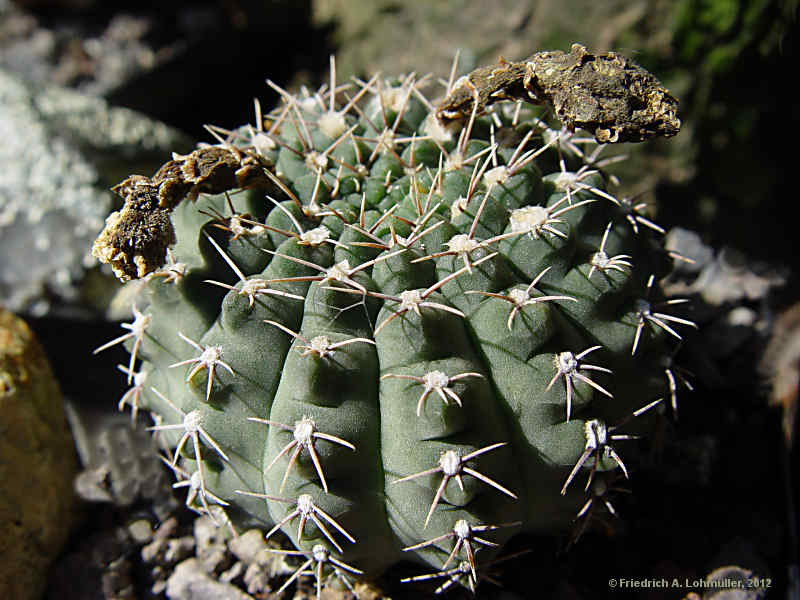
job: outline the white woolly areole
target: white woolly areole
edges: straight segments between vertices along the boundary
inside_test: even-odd
[[[402,86],[386,87],[381,89],[379,95],[376,95],[370,102],[370,108],[375,111],[375,115],[382,113],[382,107],[387,111],[398,113],[402,110],[407,103],[407,99],[409,94],[409,88]]]
[[[497,184],[501,184],[501,185],[507,181],[509,176],[508,169],[505,165],[501,165],[485,172],[483,177],[484,179],[484,183],[488,186]]]
[[[566,374],[572,373],[577,368],[578,362],[572,352],[566,351],[557,355],[556,360],[558,370]]]
[[[328,240],[331,232],[326,226],[320,226],[302,233],[299,238],[299,243],[306,245],[316,246],[321,244]]]
[[[237,215],[232,215],[229,220],[229,226],[230,230],[233,234],[238,236],[247,235],[257,235],[265,232],[267,230],[263,226],[256,224],[252,225],[245,223],[243,223],[241,217]]]
[[[430,113],[423,121],[421,125],[421,130],[425,135],[429,136],[432,140],[441,144],[452,141],[453,137],[452,133],[439,122],[434,113]]]
[[[330,340],[327,336],[321,335],[315,337],[310,340],[310,346],[311,350],[320,355],[328,354],[330,344]]]
[[[466,234],[457,234],[450,239],[446,244],[450,251],[460,254],[463,253],[469,254],[481,245],[479,244],[481,243],[471,238]]]
[[[439,461],[440,466],[444,475],[449,476],[453,476],[459,473],[461,469],[461,459],[457,452],[453,450],[448,450],[441,454]]]
[[[460,170],[464,166],[464,162],[465,158],[462,153],[458,150],[453,150],[446,158],[444,164],[444,170],[447,172]]]
[[[133,381],[134,387],[142,387],[145,383],[147,379],[148,373],[147,371],[142,370],[133,374]]]
[[[315,561],[319,563],[326,563],[329,559],[330,555],[330,551],[326,547],[321,544],[315,544],[312,548],[312,556]]]
[[[453,531],[458,538],[463,539],[468,539],[471,534],[471,527],[469,523],[464,519],[458,519],[454,525]]]
[[[417,310],[417,306],[423,299],[419,290],[405,290],[400,293],[401,305],[401,310],[406,309]]]
[[[536,239],[541,232],[541,228],[545,225],[549,218],[548,212],[546,208],[539,206],[527,206],[511,211],[510,220],[511,228],[513,232],[528,232]]]
[[[609,264],[610,260],[607,254],[603,251],[599,251],[594,253],[591,259],[590,264],[595,267],[602,270],[606,268]]]
[[[251,138],[251,143],[252,145],[260,155],[265,156],[267,152],[274,150],[277,146],[274,140],[266,134],[262,132],[257,132]]]
[[[438,389],[446,387],[449,382],[449,377],[442,371],[435,370],[425,374],[423,378],[426,386],[431,388]]]
[[[584,433],[586,441],[586,447],[597,448],[605,446],[608,440],[608,433],[606,424],[598,419],[593,419],[588,421],[584,425]]]
[[[240,290],[239,295],[243,295],[252,296],[266,289],[269,289],[269,282],[264,279],[254,278],[256,279],[250,279],[243,282]]]
[[[220,362],[222,354],[222,346],[209,346],[202,352],[199,358],[199,362],[207,365],[214,364]]]
[[[576,182],[578,178],[577,174],[570,172],[562,172],[557,176],[553,182],[557,189],[564,191],[569,189],[573,189]]]
[[[515,305],[520,306],[522,305],[530,299],[530,297],[527,291],[519,288],[515,288],[510,290],[508,296],[513,301]]]
[[[315,512],[315,507],[313,497],[309,494],[300,494],[297,499],[297,506],[300,513],[302,515],[308,516]]]
[[[329,111],[322,114],[318,121],[318,126],[321,131],[330,138],[337,139],[347,130],[347,124],[344,115],[335,111]]]
[[[190,489],[196,492],[203,490],[204,484],[200,470],[193,472],[189,479]]]
[[[325,170],[328,165],[328,157],[324,154],[315,151],[311,151],[306,155],[305,162],[306,166],[311,170]]]
[[[296,98],[296,102],[303,112],[314,112],[318,109],[318,105],[317,101],[314,97],[306,95],[305,97],[300,98]],[[306,94],[308,93],[307,89],[303,88],[303,90]]]
[[[468,202],[468,198],[461,196],[454,201],[450,208],[451,217],[451,221],[454,220],[462,214],[467,208]]]
[[[152,319],[151,315],[147,314],[137,313],[132,323],[128,327],[135,337],[142,337],[145,333],[146,328],[148,327]]]
[[[303,417],[301,420],[296,422],[293,434],[294,439],[300,444],[304,446],[310,445],[312,441],[312,436],[315,430],[315,422],[311,419],[307,417]]]
[[[335,264],[326,271],[326,277],[333,280],[341,281],[349,278],[349,273],[351,269],[348,260],[343,260]]]
[[[394,150],[396,145],[394,132],[388,129],[385,129],[377,136],[376,143],[381,153],[389,153]]]
[[[183,419],[183,426],[185,431],[190,435],[198,432],[198,431],[202,425],[202,413],[198,410],[194,410],[186,414]]]

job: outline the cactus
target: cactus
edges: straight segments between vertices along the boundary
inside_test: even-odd
[[[659,244],[662,230],[639,211],[643,208],[609,192],[600,145],[570,130],[550,127],[523,101],[492,103],[500,97],[552,102],[568,122],[570,108],[535,79],[543,61],[581,58],[587,51],[578,46],[570,53],[542,53],[526,63],[501,63],[494,85],[484,71],[448,84],[447,97],[437,109],[421,92],[425,78],[374,79],[338,86],[333,63],[330,85],[295,97],[282,89],[283,105],[253,125],[230,131],[213,128],[219,143],[173,159],[151,178],[133,176],[116,188],[127,204],[110,218],[94,249],[124,279],[145,277],[149,306],[136,309],[127,333],[100,348],[124,342],[132,352],[125,372],[132,390],[122,399],[136,412],[149,411],[172,454],[169,459],[192,508],[234,524],[258,524],[270,536],[281,529],[306,559],[287,585],[313,565],[320,586],[327,573],[349,585],[353,577],[375,575],[404,558],[427,564],[429,573],[412,579],[439,579],[440,591],[458,582],[474,588],[482,569],[512,535],[521,532],[563,532],[605,502],[613,478],[637,455],[632,434],[649,430],[649,410],[671,391],[664,369],[688,320],[663,312],[656,282],[672,260]],[[649,125],[633,133],[629,123],[591,118],[601,140],[642,139],[660,131]],[[670,133],[675,133],[674,100],[659,87],[659,102],[673,102]],[[611,53],[593,58],[634,66]]]

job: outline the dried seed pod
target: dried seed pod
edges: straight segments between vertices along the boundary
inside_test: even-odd
[[[497,66],[479,68],[459,80],[452,91],[437,109],[437,116],[444,122],[467,119],[473,110],[480,115],[487,106],[499,100],[511,99],[550,104],[563,124],[571,130],[579,127],[592,132],[599,143],[640,142],[658,136],[671,136],[678,133],[681,123],[677,116],[677,101],[652,74],[618,53],[592,54],[581,44],[574,44],[569,53],[558,51],[539,52],[518,64],[502,60]]]

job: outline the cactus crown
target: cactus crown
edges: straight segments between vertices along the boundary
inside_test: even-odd
[[[295,576],[316,562],[318,579],[329,573],[348,585],[354,576],[377,573],[404,557],[426,564],[434,573],[411,579],[440,578],[440,592],[457,582],[472,587],[507,538],[520,531],[565,531],[576,517],[589,519],[588,507],[609,472],[629,473],[625,460],[635,456],[635,446],[623,447],[636,426],[646,431],[644,412],[669,391],[662,364],[688,320],[660,311],[654,280],[670,266],[655,226],[608,191],[601,146],[581,134],[548,126],[523,101],[490,104],[503,97],[552,102],[563,119],[570,109],[537,76],[542,60],[585,65],[579,47],[571,53],[540,53],[525,63],[501,63],[494,81],[482,72],[448,84],[447,99],[436,109],[422,93],[425,77],[379,78],[339,85],[334,78],[316,93],[291,94],[279,88],[284,103],[252,126],[215,131],[220,143],[173,159],[151,178],[133,176],[116,188],[127,204],[111,217],[94,250],[124,278],[147,276],[148,305],[118,340],[132,349],[127,375],[137,390],[125,396],[135,411],[149,410],[173,454],[169,459],[194,509],[237,524],[257,523],[270,535],[283,530],[307,560]],[[635,139],[630,123],[592,125],[599,139]]]

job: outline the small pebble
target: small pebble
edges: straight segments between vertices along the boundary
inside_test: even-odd
[[[137,544],[144,544],[149,542],[153,537],[154,532],[151,523],[146,519],[139,519],[134,521],[128,525],[128,532]]]

